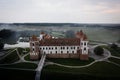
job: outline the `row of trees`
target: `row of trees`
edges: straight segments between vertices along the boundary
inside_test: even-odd
[[[9,38],[10,37],[14,34],[14,31],[7,29],[3,29],[1,30],[0,31],[0,38],[5,39]]]
[[[14,34],[14,31],[7,29],[4,29],[0,30],[0,49],[1,51],[4,47],[4,40],[6,40]]]
[[[1,38],[0,41],[0,50],[2,50],[4,48],[4,44]]]

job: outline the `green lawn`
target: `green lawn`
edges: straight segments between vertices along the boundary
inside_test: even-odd
[[[12,63],[19,60],[19,58],[16,52],[17,51],[14,51],[1,60],[0,61],[1,64],[10,63]]]
[[[31,61],[30,58],[30,54],[28,54],[28,55],[24,57],[25,60],[30,61]]]
[[[95,43],[99,43],[108,44],[106,42],[98,41],[88,40],[91,42]]]
[[[108,46],[101,46],[104,48],[108,49],[111,53],[113,56],[117,56],[120,57],[120,47],[116,48],[118,49],[113,49]]]
[[[108,59],[109,61],[114,62],[120,65],[120,59],[117,59],[112,57]]]
[[[65,37],[65,33],[64,35],[63,33],[54,31],[54,32],[51,33],[52,36],[59,37]]]
[[[42,75],[42,80],[49,80],[47,79],[52,80],[91,80],[89,79],[94,80],[99,80],[104,79],[108,80],[112,79],[111,80],[115,78],[120,78],[120,67],[117,66],[113,64],[105,62],[98,62],[88,67],[84,68],[80,68],[76,69],[72,68],[67,68],[54,65],[50,65],[43,68]]]
[[[119,48],[114,50],[115,49],[110,49],[110,51],[113,56],[117,56],[120,57],[120,46]]]
[[[0,68],[0,80],[34,80],[35,78],[35,76],[36,72],[34,71],[18,70],[8,69],[4,69]]]
[[[31,63],[22,62],[20,63],[9,65],[0,65],[0,67],[6,67],[13,68],[17,68],[30,69],[36,69],[37,68],[37,64]]]
[[[20,55],[22,56],[30,51],[30,49],[28,48],[17,48]]]
[[[47,60],[47,61],[51,61],[57,63],[65,65],[75,66],[79,66],[86,65],[94,61],[94,59],[93,58],[89,58],[89,60],[88,61],[84,60],[86,61],[78,59],[74,59],[68,58],[69,59],[63,58],[50,58],[48,59]]]

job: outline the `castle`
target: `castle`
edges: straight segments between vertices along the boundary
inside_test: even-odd
[[[89,48],[87,44],[88,44],[87,36],[84,34],[82,30],[80,31],[79,31],[75,34],[75,38],[55,38],[50,35],[46,34],[43,32],[41,32],[39,37],[36,37],[34,34],[30,39],[30,58],[31,60],[35,60],[39,59],[42,55],[42,54],[46,54],[46,57],[49,58],[79,58],[81,60],[88,60],[88,52]]]

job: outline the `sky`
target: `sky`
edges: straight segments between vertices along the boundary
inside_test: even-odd
[[[27,22],[38,23],[42,22],[53,23],[120,23],[120,0],[0,0],[0,23],[23,23]]]

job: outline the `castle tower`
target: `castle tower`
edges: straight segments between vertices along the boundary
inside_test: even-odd
[[[41,32],[39,38],[40,40],[44,39],[44,38],[46,34],[43,32]]]
[[[81,47],[80,46],[81,51],[80,58],[82,60],[88,60],[89,56],[88,58],[88,51],[89,49],[88,44],[87,37],[84,33],[84,35],[81,39],[80,45]]]
[[[40,54],[39,51],[40,53],[39,48],[39,42],[38,38],[34,35],[30,38],[30,58],[31,60],[35,60],[39,59],[40,55]]]
[[[77,37],[75,38],[82,38],[84,35],[83,31],[81,30],[77,32],[75,36]]]

